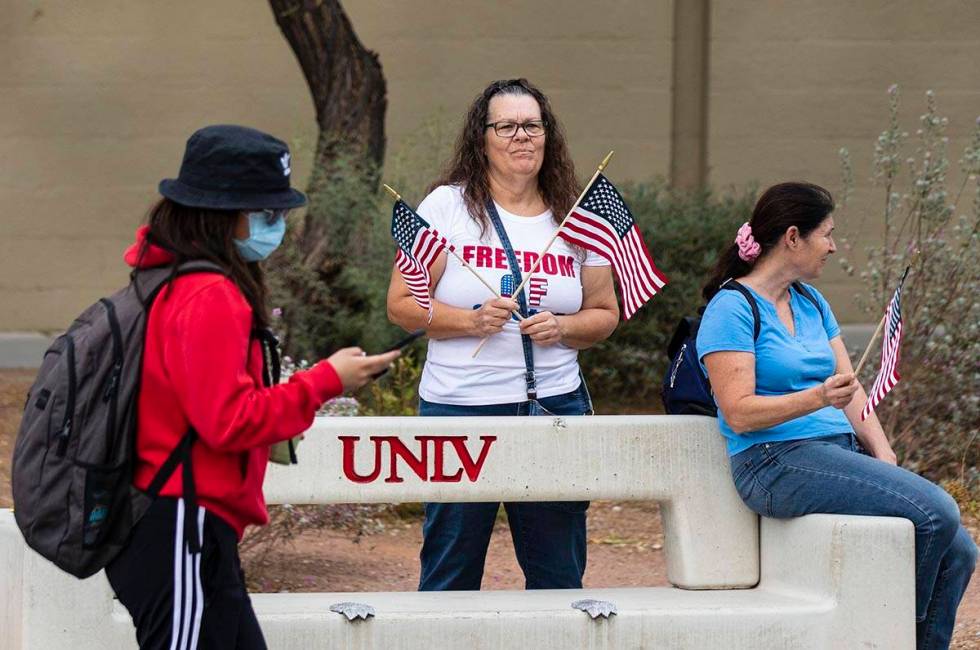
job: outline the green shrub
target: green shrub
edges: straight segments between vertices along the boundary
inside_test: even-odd
[[[693,315],[702,304],[701,288],[723,247],[733,239],[738,226],[749,218],[754,200],[754,189],[722,195],[706,191],[688,193],[669,190],[662,182],[626,183],[620,188],[637,221],[658,267],[669,279],[668,285],[628,321],[622,322],[610,339],[582,353],[580,360],[598,410],[607,413],[627,409],[639,412],[661,411],[659,390],[667,362],[664,350],[678,322],[684,315]]]
[[[902,379],[875,410],[903,465],[934,478],[955,478],[967,486],[974,480],[980,455],[980,230],[980,119],[959,162],[959,181],[950,189],[947,120],[938,113],[934,92],[926,92],[926,107],[913,140],[900,128],[898,87],[889,88],[889,125],[874,144],[873,181],[885,196],[875,196],[862,211],[881,222],[883,237],[867,245],[868,262],[859,274],[866,287],[857,300],[870,322],[878,322],[907,264],[913,267],[902,296],[903,340],[900,370]],[[877,350],[860,376],[864,386],[870,387],[878,370]],[[850,165],[846,150],[842,150],[846,197],[851,193]],[[846,272],[856,273],[847,259],[840,260]]]
[[[362,414],[369,416],[407,416],[416,415],[418,404],[418,387],[425,352],[423,347],[417,345],[412,348],[404,350],[402,356],[393,364],[391,369],[381,378],[360,391]]]
[[[390,239],[385,243],[380,236],[386,221],[380,196],[375,191],[374,172],[342,159],[336,161],[330,172],[315,170],[307,188],[309,203],[304,223],[291,223],[286,242],[267,264],[270,291],[269,306],[280,310],[284,349],[295,358],[319,359],[341,347],[357,345],[371,351],[378,351],[390,335],[391,327],[376,315],[383,314],[384,296],[387,284],[382,281],[392,260]],[[304,240],[312,237],[317,240],[315,246]]]
[[[392,200],[375,181],[379,176],[374,169],[365,169],[354,161],[341,158],[334,163],[330,171],[314,170],[307,188],[309,199],[306,218],[315,222],[328,263],[314,270],[303,258],[296,238],[302,236],[302,225],[293,222],[285,244],[268,263],[269,306],[281,310],[280,328],[284,351],[295,358],[314,360],[328,356],[338,348],[357,345],[370,352],[380,352],[400,337],[400,330],[387,321],[385,301],[395,248],[389,232]],[[436,176],[439,162],[448,156],[450,140],[444,130],[445,116],[436,115],[422,124],[400,150],[391,154],[381,179],[405,194],[406,201],[415,206],[421,199],[427,183]]]

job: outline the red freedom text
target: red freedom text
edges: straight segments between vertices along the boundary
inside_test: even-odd
[[[493,268],[509,270],[505,249],[481,245],[465,245],[463,249],[463,258],[467,263],[479,268]],[[546,252],[537,271],[549,275],[559,275],[563,277],[575,277],[574,266],[574,258],[569,255],[556,255]],[[530,272],[538,260],[539,254],[535,252],[515,250],[515,254],[521,267],[522,272]]]

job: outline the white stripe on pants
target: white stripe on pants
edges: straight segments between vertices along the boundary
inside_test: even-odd
[[[185,501],[182,497],[177,502],[177,506],[174,545],[174,576],[172,636],[170,650],[196,650],[198,641],[203,610],[203,592],[200,569],[201,553],[191,554],[184,536]],[[205,510],[198,505],[196,516],[199,540],[203,547],[203,527]]]

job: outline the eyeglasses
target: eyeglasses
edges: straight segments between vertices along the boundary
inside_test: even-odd
[[[493,123],[486,124],[485,128],[493,128],[496,135],[503,138],[512,138],[516,136],[519,128],[523,129],[525,133],[528,137],[539,137],[545,134],[547,125],[546,121],[540,120],[532,120],[522,123],[518,123],[511,121],[500,121]]]
[[[278,221],[285,218],[289,211],[289,209],[265,209],[254,212],[264,215],[267,225],[273,225]]]

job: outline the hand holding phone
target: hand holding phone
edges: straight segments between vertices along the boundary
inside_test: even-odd
[[[384,372],[400,354],[399,349],[376,355],[367,356],[365,352],[358,347],[338,349],[328,360],[340,378],[344,391],[356,390]]]
[[[390,352],[402,349],[419,338],[425,335],[425,330],[419,329],[412,332],[392,345],[386,352]],[[372,376],[372,380],[379,378],[387,372],[390,366],[378,372]]]

